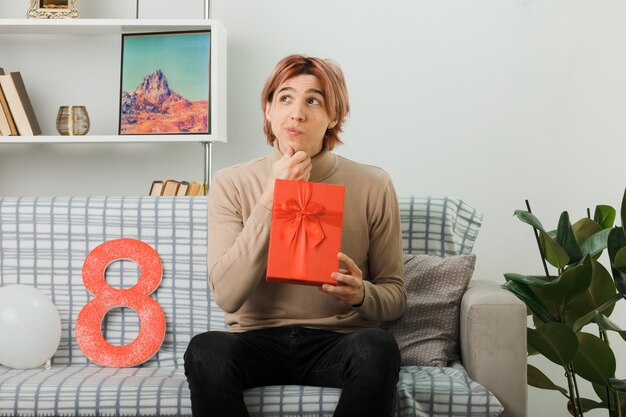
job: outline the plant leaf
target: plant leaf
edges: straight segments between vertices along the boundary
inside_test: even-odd
[[[541,287],[541,291],[548,297],[561,305],[566,304],[587,292],[591,282],[592,276],[592,271],[591,258],[588,256],[582,264],[568,269],[564,272],[555,280],[547,283]]]
[[[623,330],[603,314],[596,311],[595,314],[595,320],[600,330],[605,330],[617,332],[626,342],[626,330]]]
[[[603,229],[609,229],[613,226],[616,216],[616,211],[613,207],[606,205],[597,205],[595,209],[594,216],[594,221]]]
[[[555,384],[544,374],[537,368],[527,363],[527,372],[528,384],[537,388],[544,389],[560,391],[564,395],[568,398],[568,392],[566,389]]]
[[[626,236],[626,188],[624,188],[624,195],[622,198],[622,208],[620,212],[620,216],[622,221],[622,230]]]
[[[626,247],[621,247],[623,248],[619,249],[615,256],[614,262],[613,263],[613,267],[617,269],[622,273],[626,273]]]
[[[594,311],[591,311],[583,316],[577,320],[572,327],[573,331],[577,333],[587,324],[594,320],[596,311],[600,312],[604,311],[610,307],[614,306],[615,303],[624,297],[618,293],[605,302]]]
[[[600,399],[602,403],[606,405],[607,403],[607,386],[599,384],[592,383],[593,389],[596,394]],[[611,400],[613,399],[611,396]]]
[[[521,221],[530,225],[539,231],[541,247],[545,259],[552,265],[560,269],[565,267],[569,262],[569,258],[566,251],[556,243],[555,238],[550,236],[545,230],[538,218],[528,211],[517,210],[513,213]]]
[[[545,307],[550,316],[554,318],[553,322],[554,321],[561,322],[559,306],[553,301],[546,297],[539,287],[528,286],[528,289],[534,293],[534,294],[541,302]],[[532,313],[532,320],[535,328],[547,323],[542,320],[536,315]],[[556,279],[556,277],[553,278]]]
[[[593,383],[608,385],[608,379],[614,377],[616,366],[616,361],[613,352],[607,343],[603,341],[598,337],[588,333],[580,332],[577,336],[579,344],[577,352],[572,362],[576,373],[585,379]]]
[[[607,246],[608,237],[611,229],[605,229],[597,232],[590,236],[585,240],[584,240],[580,246],[581,251],[583,256],[590,255],[594,257],[598,256]]]
[[[574,332],[567,326],[561,323],[553,322],[544,324],[536,329],[527,328],[527,339],[529,344],[548,359],[553,362],[566,367],[572,359],[576,356],[579,342]]]
[[[570,260],[568,255],[566,251],[551,237],[544,231],[539,232],[540,237],[540,241],[545,259],[552,265],[557,268],[561,269],[568,265]]]
[[[582,407],[582,411],[583,413],[589,411],[593,409],[603,408],[607,408],[606,404],[589,399],[585,398],[580,398],[580,402]],[[571,403],[571,400],[568,400],[567,406],[568,410],[571,415],[574,415],[573,407]]]
[[[514,273],[505,273],[504,276],[507,281],[514,281],[520,283],[526,284],[535,287],[541,287],[545,285],[552,280],[553,280],[558,278],[552,275],[550,281],[547,280],[545,276],[530,276]]]
[[[601,402],[599,402],[589,399],[585,398],[581,398],[582,409],[584,409],[581,411],[586,412],[592,410],[592,409],[607,408],[607,406]]]
[[[526,284],[520,283],[513,281],[507,281],[502,287],[510,291],[518,297],[522,301],[523,301],[531,312],[539,317],[545,323],[557,321],[550,313],[543,302],[532,292]]]
[[[615,263],[617,255],[626,245],[626,234],[622,228],[615,227],[610,231],[607,243],[608,252],[616,287],[621,294],[626,295],[626,273],[615,267]],[[621,263],[621,257],[624,255],[620,255],[617,263]]]
[[[577,262],[583,257],[579,244],[575,236],[569,219],[569,215],[567,211],[563,211],[560,217],[557,229],[556,241],[559,246],[564,249],[568,256],[570,264]]]
[[[614,378],[610,378],[609,381],[609,385],[615,390],[619,392],[626,393],[626,380],[623,380]]]
[[[531,213],[527,211],[519,210],[515,210],[514,214],[518,219],[525,223],[530,225],[534,228],[540,231],[545,231],[543,226],[537,217]]]
[[[597,310],[603,304],[612,298],[616,293],[616,289],[611,275],[602,264],[593,259],[591,260],[592,272],[591,283],[585,293],[567,305],[566,312],[566,323],[573,323],[588,313]],[[604,309],[603,313],[609,317],[613,310],[613,306]],[[590,317],[590,322],[594,318]]]
[[[604,405],[608,408],[607,394],[607,390],[611,391],[609,386],[597,384],[593,383],[592,386],[594,391],[598,396]],[[626,402],[626,393],[617,391],[618,396],[621,403]],[[611,404],[613,407],[615,402],[613,396],[611,392]],[[609,378],[609,383],[616,378]],[[620,380],[615,380],[618,381]]]
[[[573,231],[578,241],[582,243],[594,234],[602,230],[601,226],[593,220],[586,217],[579,219],[576,223],[575,222],[572,226]]]

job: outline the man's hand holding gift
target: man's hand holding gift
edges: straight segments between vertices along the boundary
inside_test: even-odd
[[[343,302],[356,307],[360,306],[364,302],[365,292],[362,276],[362,272],[353,260],[344,253],[339,252],[337,256],[338,260],[344,264],[348,269],[341,269],[337,272],[332,273],[331,277],[337,281],[338,285],[323,284],[320,289],[325,293],[330,295]]]

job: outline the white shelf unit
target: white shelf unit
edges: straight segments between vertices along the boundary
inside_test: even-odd
[[[211,71],[210,118],[211,134],[170,135],[119,135],[115,132],[110,134],[97,134],[78,137],[56,135],[18,136],[0,137],[0,143],[107,143],[168,142],[226,142],[226,107],[226,29],[215,19],[182,19],[160,20],[148,19],[144,20],[120,19],[0,19],[0,37],[6,35],[21,35],[62,36],[63,42],[72,37],[81,38],[88,36],[120,35],[130,33],[169,32],[203,30],[211,30]],[[112,58],[117,60],[121,67],[121,54]],[[116,114],[120,110],[117,106],[109,110]],[[114,74],[115,79],[119,80],[119,74]]]

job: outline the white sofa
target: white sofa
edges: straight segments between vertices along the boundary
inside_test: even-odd
[[[188,387],[183,371],[183,354],[191,337],[208,329],[224,329],[223,312],[213,303],[207,284],[206,248],[207,232],[206,199],[202,197],[56,197],[36,198],[0,197],[0,286],[18,283],[36,286],[53,300],[62,319],[62,338],[50,369],[15,370],[0,365],[0,416],[191,416]],[[460,361],[452,361],[448,367],[402,367],[398,390],[396,416],[488,416],[525,417],[527,413],[526,358],[526,310],[521,301],[494,283],[474,280],[463,297],[460,316]],[[127,368],[104,368],[90,362],[76,345],[74,325],[79,310],[92,297],[84,287],[81,275],[82,262],[92,249],[105,241],[122,237],[132,237],[148,243],[158,252],[163,264],[163,280],[153,295],[165,312],[167,327],[164,343],[156,355],[141,366]],[[470,252],[482,217],[458,199],[406,197],[400,199],[406,252],[445,255]],[[245,393],[251,416],[331,416],[340,393],[339,389],[312,387],[285,386],[256,388]],[[106,339],[113,344],[127,344],[136,337],[138,325],[137,317],[130,309],[117,309],[107,314],[103,327]],[[107,281],[111,286],[129,287],[137,281],[137,268],[131,261],[113,263],[107,270]],[[474,229],[463,223],[474,222]]]

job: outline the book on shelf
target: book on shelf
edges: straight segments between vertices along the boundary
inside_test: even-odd
[[[189,196],[200,196],[204,195],[204,184],[193,180],[191,181],[190,181],[188,189],[186,195]]]
[[[170,180],[172,179],[164,181],[160,180],[154,180],[150,187],[149,196],[204,196],[204,184],[200,182],[194,181],[196,180],[186,181]]]
[[[4,94],[0,85],[0,134],[3,136],[9,136],[18,135],[17,127],[16,127],[7,102]],[[0,66],[0,75],[4,75],[4,70]]]
[[[5,136],[9,136],[11,135],[11,131],[9,123],[7,118],[6,115],[2,109],[2,93],[0,89],[0,135]]]
[[[163,181],[158,180],[154,180],[156,181],[153,181],[151,187],[150,186],[149,196],[160,196],[163,189],[163,185],[164,185]]]
[[[189,182],[185,181],[180,181],[179,184],[179,186],[177,191],[176,196],[186,196],[187,191],[189,187]]]
[[[32,136],[41,134],[41,130],[36,117],[22,78],[20,72],[12,72],[9,74],[0,74],[0,84],[17,128],[19,135]]]
[[[180,185],[179,181],[173,180],[166,180],[164,184],[163,189],[161,193],[161,196],[176,196],[178,189]]]

